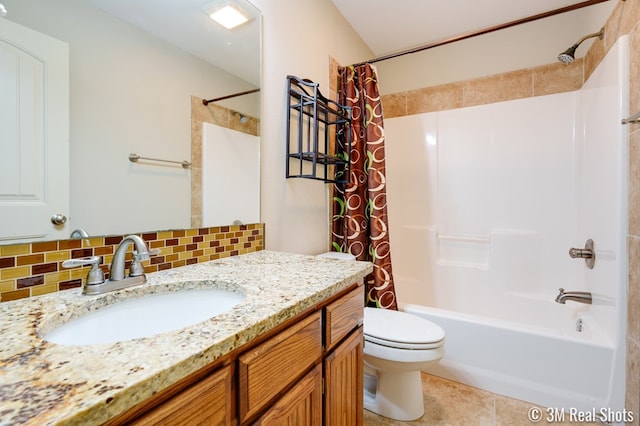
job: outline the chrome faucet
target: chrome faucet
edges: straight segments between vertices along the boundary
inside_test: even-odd
[[[122,240],[116,249],[110,268],[110,281],[119,281],[124,279],[125,261],[125,256],[128,248],[132,243],[135,244],[134,259],[130,267],[130,277],[144,276],[144,270],[139,261],[149,259],[151,254],[157,254],[157,250],[151,253],[142,238],[136,235],[129,235]]]
[[[575,291],[567,292],[562,288],[560,288],[559,293],[555,300],[557,303],[564,304],[568,300],[588,304],[592,304],[592,293],[588,292]]]
[[[69,238],[72,239],[78,239],[89,238],[89,234],[83,229],[81,228],[77,228],[79,229],[76,229],[71,233]]]
[[[108,280],[104,281],[104,275],[99,265],[103,259],[99,256],[77,259],[71,259],[63,262],[62,267],[70,267],[90,265],[92,266],[83,289],[82,293],[88,295],[94,295],[116,290],[136,285],[143,284],[146,280],[144,268],[139,261],[149,259],[151,255],[160,254],[158,249],[150,250],[139,236],[133,235],[129,235],[122,240],[116,249],[110,268],[110,276]],[[134,258],[129,268],[129,276],[125,278],[125,258],[128,247],[133,243],[136,249],[133,253]]]

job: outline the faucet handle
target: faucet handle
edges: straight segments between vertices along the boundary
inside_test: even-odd
[[[594,243],[592,239],[588,239],[585,244],[584,249],[578,248],[570,248],[569,253],[570,258],[580,258],[584,259],[586,264],[589,269],[593,269],[595,264],[596,256],[595,248],[594,247]]]
[[[160,249],[152,249],[144,252],[138,252],[134,250],[133,253],[133,260],[129,268],[129,275],[131,277],[144,275],[144,268],[140,262],[142,260],[147,260],[152,256],[156,255],[160,253]]]
[[[77,258],[65,260],[61,265],[65,268],[70,268],[80,266],[92,265],[99,264],[101,259],[99,256],[91,256],[89,257]]]
[[[157,249],[151,249],[143,252],[139,252],[135,250],[133,252],[133,257],[134,261],[146,260],[153,256],[160,254],[161,250],[156,248]]]
[[[86,285],[100,284],[104,282],[104,273],[99,265],[102,261],[102,256],[91,256],[89,257],[70,259],[66,260],[61,264],[65,268],[70,268],[80,266],[92,265],[87,277]]]

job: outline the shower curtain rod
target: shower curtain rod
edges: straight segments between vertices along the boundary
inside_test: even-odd
[[[589,0],[567,6],[519,19],[505,23],[485,28],[446,39],[431,43],[407,50],[375,58],[367,61],[354,64],[356,66],[383,61],[437,47],[478,36],[541,19],[601,3],[605,2],[610,0]]]
[[[250,90],[233,94],[221,97],[211,99],[207,100],[203,100],[203,103],[205,106],[212,102],[214,102],[227,99],[244,95],[253,93],[258,92],[261,90],[259,89],[252,89],[254,90]]]

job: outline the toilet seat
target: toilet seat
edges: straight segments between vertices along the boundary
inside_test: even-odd
[[[365,341],[368,342],[396,349],[415,350],[429,350],[436,349],[440,347],[444,344],[444,339],[440,340],[440,341],[428,344],[409,344],[402,342],[388,341],[383,339],[379,339],[369,336],[365,335]]]
[[[441,327],[423,318],[400,311],[364,307],[364,331],[365,341],[392,348],[414,350],[430,350],[439,348],[444,344],[445,332]]]

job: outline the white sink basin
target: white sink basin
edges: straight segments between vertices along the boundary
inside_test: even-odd
[[[176,330],[199,323],[229,310],[242,301],[246,296],[228,290],[212,289],[192,289],[167,293],[150,295],[135,299],[121,301],[81,316],[66,323],[45,334],[43,338],[50,342],[63,345],[87,345],[118,342],[151,336]]]

